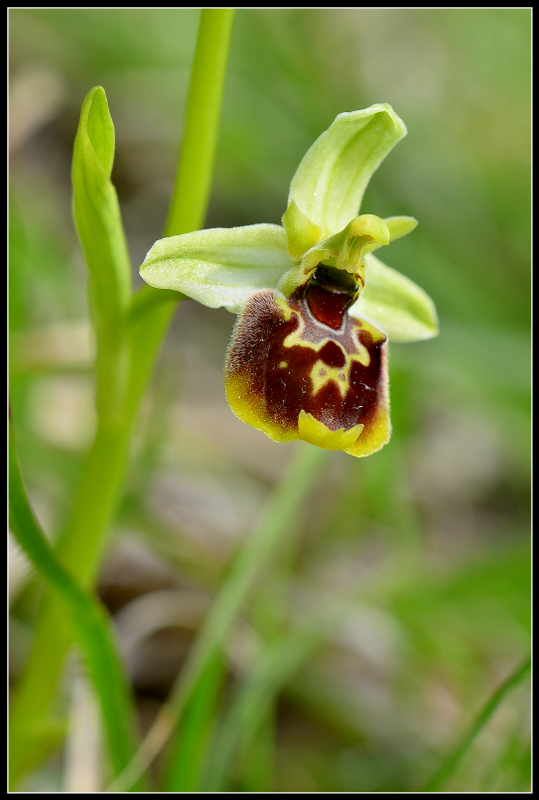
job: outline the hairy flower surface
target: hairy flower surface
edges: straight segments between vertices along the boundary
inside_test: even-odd
[[[301,439],[326,449],[343,450],[354,456],[366,456],[380,449],[391,437],[387,367],[387,341],[409,342],[434,337],[438,331],[434,304],[421,288],[371,255],[372,251],[413,230],[418,222],[410,217],[380,218],[371,214],[357,215],[369,178],[395,144],[406,134],[406,127],[388,104],[378,104],[364,110],[340,114],[306,153],[291,183],[288,206],[280,225],[262,224],[226,229],[210,229],[159,240],[150,250],[141,268],[141,277],[153,287],[177,290],[211,308],[224,307],[238,315],[225,362],[225,391],[230,408],[241,419],[279,442]]]

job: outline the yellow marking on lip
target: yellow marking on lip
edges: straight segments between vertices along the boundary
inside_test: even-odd
[[[332,367],[325,364],[321,359],[316,362],[311,371],[310,376],[313,387],[313,395],[315,395],[325,386],[331,381],[335,382],[344,400],[344,398],[350,386],[349,377],[352,364],[352,360],[347,356],[346,364],[342,367]]]
[[[273,299],[275,303],[282,312],[284,321],[288,321],[291,319],[293,311],[287,301],[283,298],[276,294]]]
[[[299,324],[298,328],[294,331],[286,336],[283,342],[283,346],[289,348],[296,346],[306,347],[319,353],[323,347],[330,341],[338,345],[345,357],[357,361],[367,368],[370,364],[370,355],[368,349],[362,344],[356,335],[355,342],[358,349],[357,353],[351,354],[347,353],[342,344],[335,338],[328,336],[323,339],[318,343],[314,343],[308,339],[301,338],[305,328],[305,323],[301,315],[295,311]],[[377,331],[379,339],[380,334]]]
[[[352,318],[356,324],[355,339],[361,347],[361,343],[359,340],[359,335],[362,330],[370,333],[374,344],[385,341],[387,337],[385,334],[364,320],[353,317]]]
[[[367,348],[362,344],[357,335],[354,338],[358,349],[358,353],[348,353],[337,339],[327,336],[317,344],[301,337],[305,330],[305,323],[301,315],[296,312],[299,324],[297,329],[286,336],[283,342],[284,347],[291,348],[295,346],[304,347],[319,353],[328,342],[333,342],[339,347],[345,359],[345,365],[338,367],[328,366],[321,358],[314,365],[310,374],[314,396],[332,380],[336,384],[343,399],[350,386],[350,375],[353,362],[357,362],[367,368],[371,362],[371,357]]]

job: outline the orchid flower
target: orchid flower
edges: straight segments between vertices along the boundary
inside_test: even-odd
[[[211,308],[223,307],[238,315],[226,356],[225,387],[229,407],[243,421],[281,442],[299,439],[329,450],[341,450],[358,457],[369,455],[387,443],[391,434],[387,364],[387,341],[409,342],[434,337],[438,331],[434,303],[417,285],[376,258],[371,252],[412,231],[418,223],[411,217],[400,216],[383,219],[370,213],[357,216],[366,187],[378,165],[407,131],[403,123],[388,104],[377,104],[363,110],[341,113],[305,154],[292,180],[283,225],[259,224],[230,228],[214,228],[161,239],[154,244],[141,267],[141,277],[152,287],[176,290]]]

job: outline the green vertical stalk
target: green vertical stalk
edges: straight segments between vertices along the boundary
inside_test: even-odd
[[[165,229],[165,236],[176,235],[200,229],[203,225],[211,187],[222,93],[234,13],[234,9],[202,9],[200,25],[187,102],[186,118],[174,192]]]
[[[132,300],[115,332],[114,355],[119,372],[123,374],[126,363],[128,374],[122,383],[121,396],[113,398],[120,403],[120,413],[114,413],[112,420],[102,408],[94,441],[84,463],[81,480],[69,521],[58,542],[57,551],[63,564],[82,585],[91,586],[95,580],[107,533],[112,522],[121,494],[128,459],[132,427],[159,348],[175,308],[170,294],[145,287]],[[234,10],[205,8],[202,12],[189,92],[183,148],[166,230],[166,234],[186,232],[202,226],[210,190],[222,93]],[[36,626],[32,651],[20,681],[11,716],[11,779],[14,784],[44,757],[58,739],[59,724],[53,715],[57,684],[71,636],[58,602],[47,598],[42,606]],[[93,142],[97,157],[101,159],[100,142]],[[97,397],[102,396],[107,387],[96,386]],[[102,165],[106,172],[111,165],[107,163]]]

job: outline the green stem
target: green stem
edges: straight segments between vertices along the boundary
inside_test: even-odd
[[[518,686],[526,676],[531,666],[531,657],[527,657],[494,692],[477,715],[466,734],[444,761],[421,791],[432,792],[440,791],[454,773],[463,757],[499,706],[507,693]]]
[[[202,228],[211,188],[221,100],[234,13],[234,9],[202,9],[187,104],[186,118],[175,186],[165,231],[166,236],[176,235]]]
[[[87,587],[94,583],[106,537],[120,499],[128,459],[132,427],[158,351],[176,306],[169,294],[145,286],[131,301],[132,312],[127,316],[118,361],[128,356],[129,372],[123,412],[115,416],[113,421],[100,418],[94,442],[84,463],[81,481],[70,519],[58,542],[58,553],[67,569]],[[202,12],[186,117],[184,143],[172,203],[173,208],[166,229],[167,233],[187,232],[201,226],[205,215],[214,161],[219,115],[233,11],[222,9],[206,9]],[[51,719],[56,690],[66,651],[72,638],[57,600],[48,598],[43,604],[37,621],[32,651],[20,681],[11,716],[11,778],[14,783],[37,763],[52,745],[52,731],[58,731],[58,724]]]

